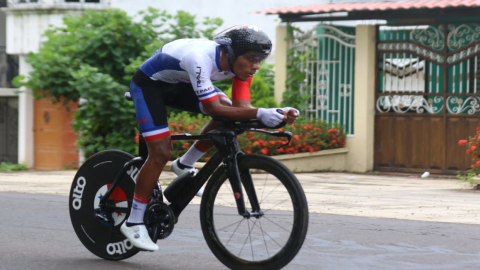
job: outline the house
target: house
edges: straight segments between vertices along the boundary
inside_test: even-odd
[[[260,2],[251,0],[233,3],[202,2],[187,0],[175,2],[165,6],[160,3],[143,0],[136,1],[116,0],[12,0],[8,1],[0,1],[0,5],[4,7],[0,13],[0,50],[4,37],[6,63],[0,71],[0,84],[5,74],[6,85],[0,85],[0,161],[18,162],[37,169],[62,169],[77,161],[79,155],[75,146],[75,137],[70,125],[71,115],[63,107],[48,100],[34,100],[27,89],[16,89],[11,87],[10,82],[12,77],[18,74],[27,75],[31,68],[26,61],[28,52],[37,52],[41,45],[41,34],[51,25],[60,25],[62,17],[68,14],[79,14],[87,9],[103,9],[115,7],[125,10],[132,15],[150,5],[162,9],[167,9],[171,14],[176,10],[184,10],[195,14],[199,17],[210,16],[218,16],[225,19],[225,26],[248,23],[260,25],[271,37],[275,36],[274,28],[279,23],[271,16],[254,15],[236,16],[240,11],[246,13],[263,8],[288,6],[291,2],[286,0],[269,2]],[[323,85],[322,91],[331,90],[337,87],[342,89],[338,94],[333,91],[337,100],[342,97],[349,97],[353,102],[353,70],[342,74],[348,74],[349,81],[333,85],[331,80],[319,80],[318,85]],[[329,112],[320,110],[319,116],[337,122],[343,119],[350,119],[350,130],[353,130],[353,121],[360,119],[353,110],[356,106],[348,104],[347,112],[334,108]],[[326,4],[336,8],[323,13],[331,18],[321,18],[321,21],[386,19],[390,17],[384,15],[376,16],[362,14],[353,16],[333,18],[339,15],[334,11],[353,4]],[[292,16],[288,11],[280,14],[283,22],[303,22],[297,25],[305,28],[304,22],[310,22],[309,28],[319,23],[319,19],[311,16],[316,12],[294,12],[301,17]],[[396,80],[388,75],[396,70],[404,73],[407,69],[412,70],[421,65],[421,61],[416,64],[412,62],[410,67],[402,67],[395,58],[386,58],[384,68],[387,82]],[[328,100],[325,95],[315,95],[315,106],[307,115],[312,115],[319,108],[326,107]],[[284,35],[277,35],[275,51],[282,51],[279,59],[280,63],[288,46],[283,39]],[[282,88],[285,69],[277,68],[277,90]],[[320,3],[329,3],[333,1],[301,0],[294,3],[301,5]],[[354,170],[364,171],[374,168],[369,165],[362,165]],[[347,46],[350,51],[359,50],[354,41]],[[351,66],[333,59],[334,65],[341,65],[344,69]],[[359,137],[358,129],[363,125],[357,126],[356,138],[350,137],[351,144]],[[397,100],[388,100],[383,104],[400,104]],[[324,76],[328,71],[328,65],[323,65]],[[425,72],[419,68],[419,72],[412,76],[419,76]],[[412,81],[414,77],[410,76],[402,81]],[[281,99],[281,91],[277,91],[277,100]],[[347,52],[352,62],[354,54]],[[360,158],[368,164],[370,159]],[[418,104],[419,98],[410,103]],[[371,2],[375,0],[359,0],[363,2]],[[406,99],[401,104],[410,104]],[[284,27],[279,27],[280,31],[285,31]],[[5,25],[6,33],[1,31]],[[24,91],[17,94],[17,90]],[[340,0],[335,2],[348,2]]]
[[[289,48],[296,54],[304,56],[298,68],[305,71],[305,80],[300,86],[300,93],[310,95],[309,107],[303,113],[328,121],[336,121],[345,125],[350,134],[347,140],[348,153],[344,153],[343,169],[362,172],[374,170],[379,171],[451,173],[455,174],[470,168],[471,156],[466,156],[464,148],[458,146],[458,141],[475,134],[476,128],[480,126],[480,90],[478,86],[478,75],[480,48],[480,0],[439,0],[435,1],[419,1],[325,4],[268,9],[256,12],[262,14],[275,14],[285,23],[314,21],[321,24],[312,31],[297,36],[290,42],[285,40],[287,29],[285,25],[277,26],[275,96],[280,98],[285,90],[285,81],[287,77],[287,52]],[[331,23],[338,21],[355,21],[359,20],[385,20],[385,22],[357,23],[353,32]]]

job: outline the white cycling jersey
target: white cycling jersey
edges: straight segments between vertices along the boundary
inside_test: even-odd
[[[188,82],[192,84],[194,90],[202,103],[208,102],[216,98],[215,89],[211,81],[213,81],[236,76],[228,71],[222,71],[220,67],[220,51],[219,45],[215,41],[196,39],[181,39],[166,44],[162,48],[158,50],[146,61],[141,65],[140,70],[153,80],[159,80],[170,83]]]

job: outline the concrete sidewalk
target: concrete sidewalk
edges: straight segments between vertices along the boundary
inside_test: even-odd
[[[375,218],[388,218],[412,220],[474,224],[480,224],[480,191],[467,187],[462,186],[456,179],[440,178],[424,178],[404,176],[337,173],[298,173],[297,176],[304,188],[311,212],[370,217]],[[0,172],[0,192],[13,192],[37,194],[50,194],[62,196],[68,196],[70,187],[76,171],[23,171],[19,172]],[[174,176],[173,172],[165,171],[160,179],[165,182],[173,180]],[[200,198],[196,197],[191,203],[200,203]]]

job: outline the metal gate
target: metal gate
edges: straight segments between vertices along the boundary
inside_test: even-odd
[[[18,161],[18,97],[0,97],[0,162],[4,162],[17,163]]]
[[[300,86],[300,91],[301,95],[307,95],[310,97],[307,103],[307,107],[303,113],[313,119],[319,119],[329,123],[339,123],[345,127],[345,131],[349,134],[353,134],[354,130],[353,122],[354,74],[353,68],[355,63],[355,28],[338,26],[321,25],[302,35],[295,36],[294,41],[290,46],[296,55],[301,55],[299,68],[305,73],[305,79]]]
[[[479,67],[480,41],[480,24],[438,24],[437,25],[381,27],[377,27],[377,69],[376,92],[375,143],[375,169],[385,171],[407,171],[414,172],[427,170],[439,173],[454,173],[468,169],[472,159],[465,154],[465,148],[458,147],[458,141],[474,134],[476,129],[480,124],[480,90],[477,73]]]

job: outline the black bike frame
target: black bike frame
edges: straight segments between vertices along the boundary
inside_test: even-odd
[[[172,140],[213,140],[217,150],[198,173],[192,179],[189,185],[183,186],[176,197],[172,199],[170,206],[177,218],[194,197],[195,195],[219,166],[223,163],[224,168],[231,185],[236,202],[239,215],[246,217],[261,215],[261,211],[250,173],[246,171],[240,176],[237,160],[238,155],[243,155],[239,148],[237,137],[240,133],[230,130],[219,130],[211,131],[204,135],[179,134],[170,136]],[[107,202],[114,189],[118,186],[129,167],[138,162],[144,163],[144,158],[137,157],[126,163],[122,170],[118,173],[111,186],[104,196],[100,201],[100,208],[109,211],[124,212],[126,208],[121,208],[107,205]],[[252,213],[246,210],[242,189],[242,183],[252,206]],[[261,132],[262,133],[272,134],[275,132]]]

